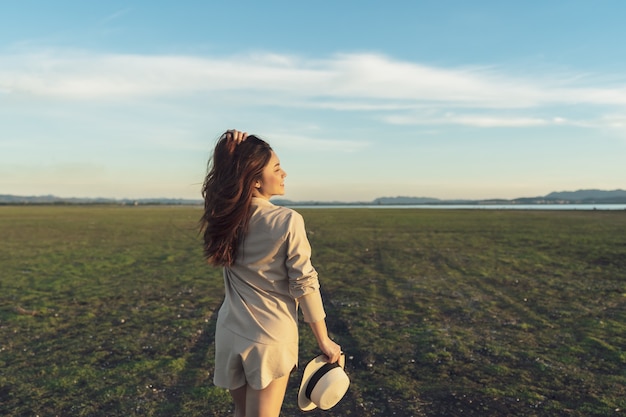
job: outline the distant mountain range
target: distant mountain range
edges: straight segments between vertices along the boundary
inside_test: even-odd
[[[443,200],[425,197],[384,197],[374,200],[373,204],[387,205],[392,204],[398,205],[403,204],[430,204],[434,205],[439,204],[473,204],[478,205],[501,204],[509,204],[513,205],[518,204],[626,204],[626,190],[614,190],[608,191],[593,189],[586,190],[553,192],[544,196],[530,197],[523,197],[512,199],[495,199],[473,200]]]
[[[5,195],[0,195],[0,205],[44,204],[56,204],[61,205],[68,204],[98,205],[102,204],[131,205],[198,205],[203,203],[198,199],[184,199],[162,198],[132,199],[91,198],[79,198],[75,197],[67,198],[50,195],[38,196],[27,196]]]
[[[522,204],[626,204],[626,191],[621,189],[608,191],[602,190],[589,189],[585,190],[553,192],[545,196],[531,197],[525,197],[510,199],[458,200],[444,200],[427,197],[381,197],[369,202],[355,202],[351,203],[339,202],[305,201],[295,201],[280,199],[273,200],[276,204],[289,206],[290,205],[448,205],[453,204],[478,205],[509,204],[513,205]],[[49,204],[109,204],[132,205],[201,205],[202,201],[198,199],[180,199],[164,198],[130,199],[86,198],[62,198],[51,195],[41,196],[26,196],[0,195],[0,205]]]

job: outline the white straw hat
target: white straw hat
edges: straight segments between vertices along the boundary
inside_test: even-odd
[[[326,356],[320,355],[308,363],[305,367],[298,395],[298,406],[304,411],[308,411],[318,407],[323,410],[328,410],[337,404],[346,393],[350,384],[350,381],[343,368],[346,358],[342,355],[339,361],[331,364],[327,362]]]

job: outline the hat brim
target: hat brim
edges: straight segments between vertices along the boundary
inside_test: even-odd
[[[298,394],[298,405],[301,410],[305,411],[309,411],[317,408],[317,405],[310,400],[306,395],[306,388],[311,378],[315,373],[319,369],[327,363],[327,357],[324,355],[319,355],[308,363],[304,369],[302,378]],[[343,352],[338,362],[341,368],[344,368],[345,364]]]

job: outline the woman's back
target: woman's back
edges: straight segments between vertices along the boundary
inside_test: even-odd
[[[310,247],[306,238],[302,217],[296,212],[288,208],[276,206],[264,199],[254,198],[247,233],[239,248],[237,259],[232,266],[224,268],[224,276],[227,299],[219,313],[221,324],[236,334],[254,341],[268,344],[292,341],[297,341],[297,304],[295,299],[319,289],[317,274],[310,261]]]

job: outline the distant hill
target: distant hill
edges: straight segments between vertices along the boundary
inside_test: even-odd
[[[393,205],[416,204],[423,204],[440,203],[443,201],[435,198],[423,197],[411,197],[400,196],[396,197],[381,197],[376,199],[372,201],[372,204],[379,205]]]
[[[54,195],[34,196],[0,195],[0,205],[40,204],[54,204],[58,205],[69,204],[89,204],[93,205],[100,204],[139,205],[201,205],[203,200],[164,198],[128,199],[94,198],[79,198],[73,197],[69,198],[52,196]]]
[[[562,200],[580,203],[621,203],[626,201],[626,190],[617,189],[619,190],[606,191],[594,189],[590,189],[586,190],[554,192],[553,192],[545,196],[546,199],[553,200]]]
[[[467,205],[504,205],[509,204],[513,205],[528,204],[626,204],[626,190],[620,190],[607,191],[597,190],[579,190],[573,191],[553,192],[545,196],[529,197],[523,197],[512,199],[489,199],[475,200],[453,199],[445,200],[428,197],[411,197],[407,196],[387,197],[383,197],[377,198],[370,202],[359,202],[347,203],[343,202],[295,201],[279,199],[280,200],[273,200],[276,204],[289,206],[290,205],[456,205],[460,204]]]
[[[442,204],[474,204],[478,205],[501,204],[626,204],[626,190],[614,190],[610,191],[596,190],[587,190],[569,191],[553,192],[545,196],[531,197],[523,197],[512,199],[459,200],[443,200],[425,197],[383,197],[374,200],[372,204],[391,205]]]
[[[592,189],[585,190],[552,192],[545,196],[531,197],[522,197],[514,199],[454,200],[444,200],[428,197],[414,197],[402,196],[377,198],[370,202],[350,202],[296,201],[281,199],[272,200],[279,205],[390,205],[440,205],[463,204],[468,205],[519,204],[626,204],[626,191],[621,189],[608,191]],[[41,196],[28,196],[0,195],[0,205],[39,204],[109,204],[132,205],[202,205],[202,200],[194,199],[152,198],[142,199],[77,198],[62,198],[51,195]]]

